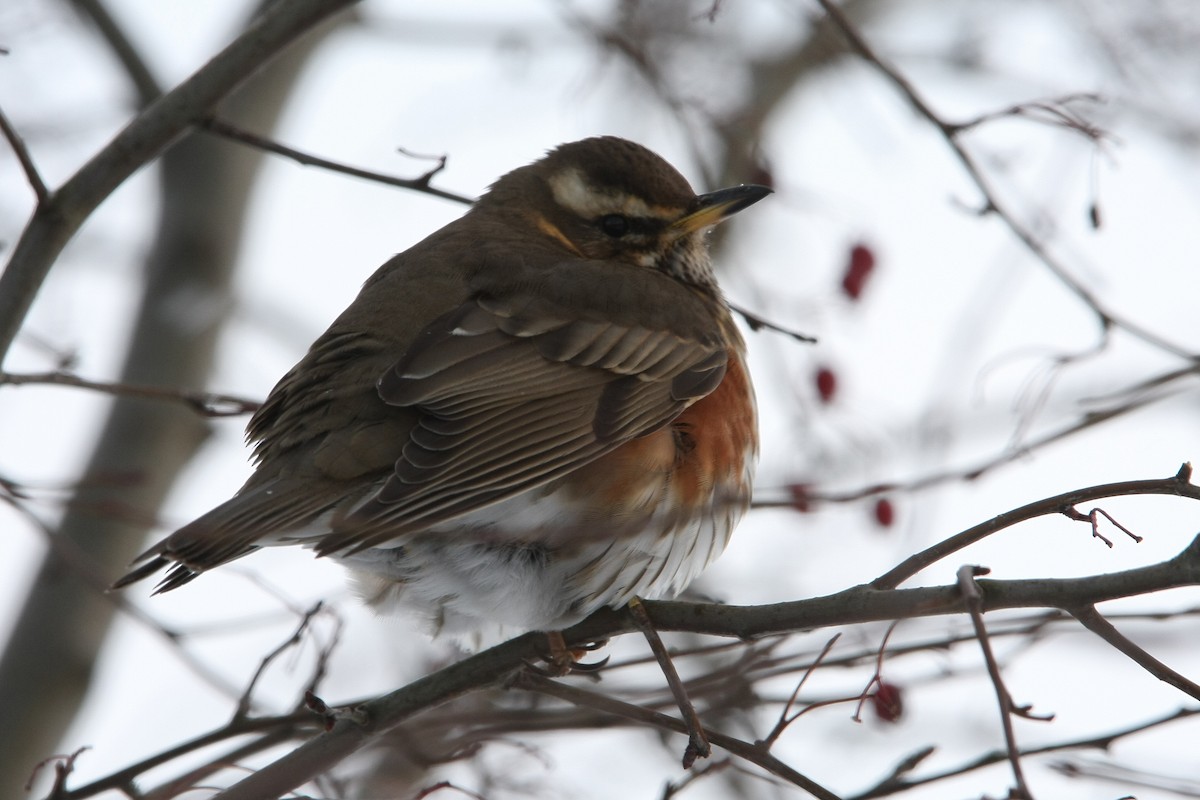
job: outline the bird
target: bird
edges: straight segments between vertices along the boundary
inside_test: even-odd
[[[718,285],[706,238],[710,228],[772,193],[752,183],[698,195],[675,167],[640,144],[609,135],[565,143],[496,180],[464,215],[388,261],[366,281],[357,297],[278,382],[246,426],[256,469],[235,495],[143,552],[113,587],[121,588],[166,569],[155,593],[177,589],[204,572],[270,545],[303,545],[346,566],[361,600],[381,613],[408,613],[434,634],[477,643],[528,631],[561,631],[602,607],[676,596],[721,554],[748,506],[759,447],[756,405],[743,339]]]

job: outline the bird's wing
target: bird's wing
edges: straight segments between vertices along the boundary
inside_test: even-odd
[[[261,467],[239,494],[139,555],[140,565],[115,584],[121,587],[174,564],[157,591],[175,589],[202,571],[240,557],[261,546],[291,540],[314,542],[320,554],[353,552],[461,516],[563,476],[625,442],[664,426],[694,401],[716,389],[725,373],[727,353],[707,301],[659,272],[596,262],[542,267],[503,288],[484,284],[453,310],[425,325],[401,355],[387,340],[337,322],[278,384],[249,426]],[[633,270],[615,277],[613,269]]]
[[[481,296],[469,301],[427,327],[396,365],[381,377],[378,391],[385,402],[420,412],[392,474],[377,494],[335,522],[334,531],[318,543],[319,553],[350,552],[383,543],[399,535],[458,517],[563,476],[625,442],[665,426],[692,402],[714,390],[724,375],[728,355],[718,336],[686,335],[657,326],[675,314],[639,321],[628,316],[616,320],[602,313],[587,314],[546,299],[553,291],[533,295]]]

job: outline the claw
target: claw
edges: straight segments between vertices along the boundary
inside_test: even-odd
[[[577,661],[572,661],[569,666],[570,671],[584,673],[596,673],[607,665],[610,660],[610,656],[606,656],[598,661],[586,663]]]
[[[609,656],[595,662],[585,663],[580,660],[585,654],[599,649],[607,644],[607,639],[571,648],[567,646],[560,631],[551,631],[546,634],[549,645],[549,652],[545,659],[546,667],[532,665],[526,662],[527,666],[536,673],[548,677],[562,677],[572,672],[594,674],[608,664]]]

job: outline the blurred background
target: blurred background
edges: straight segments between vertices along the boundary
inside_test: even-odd
[[[1197,299],[1200,295],[1200,17],[1193,2],[849,0],[839,7],[883,64],[858,58],[815,0],[616,2],[366,0],[312,32],[217,110],[235,128],[341,164],[416,179],[471,199],[497,177],[565,141],[609,133],[640,141],[676,165],[700,191],[743,182],[770,183],[777,193],[723,229],[713,244],[729,300],[778,325],[819,337],[814,346],[768,330],[747,333],[762,417],[763,450],[753,510],[722,560],[693,587],[705,596],[743,605],[801,599],[869,581],[915,551],[1006,510],[1080,486],[1169,476],[1200,453]],[[226,723],[259,665],[321,600],[298,645],[271,662],[252,694],[256,713],[286,713],[321,665],[320,695],[332,704],[388,691],[458,656],[400,619],[380,619],[357,607],[336,566],[301,551],[262,552],[161,598],[139,585],[115,599],[101,592],[140,548],[230,496],[250,473],[241,415],[205,418],[184,404],[45,384],[0,386],[0,642],[11,641],[0,667],[0,796],[17,797],[38,760],[85,746],[66,785],[79,787]],[[122,185],[88,220],[54,267],[3,367],[8,374],[46,373],[261,399],[384,261],[463,213],[462,203],[298,163],[210,133],[193,133]],[[0,11],[0,106],[51,188],[61,185],[152,99],[205,64],[247,24],[253,2],[8,0]],[[530,709],[510,699],[476,698],[430,728],[421,759],[412,741],[361,758],[312,795],[411,797],[445,779],[448,797],[668,797],[683,740],[579,719],[542,733],[511,727],[464,753],[463,720]],[[934,747],[908,778],[951,770],[1004,746],[996,706],[976,644],[949,644],[970,630],[965,617],[903,622],[888,641],[916,652],[884,660],[883,679],[903,693],[903,714],[853,713],[855,703],[816,708],[790,725],[773,751],[792,766],[848,798],[876,786],[917,750]],[[1016,739],[1029,749],[1105,735],[1197,705],[1076,625],[1027,614],[986,618],[1013,633],[995,641],[1011,693],[1054,722],[1018,721]],[[931,567],[907,585],[951,583],[961,563],[988,565],[995,579],[1085,577],[1159,562],[1179,552],[1200,528],[1200,508],[1178,497],[1121,497],[1099,505],[1144,542],[1100,521],[1111,548],[1063,516],[1025,522]],[[1072,750],[1025,760],[1030,787],[1040,798],[1200,797],[1196,721],[1182,720],[1119,739],[1107,750]],[[1103,606],[1121,630],[1184,675],[1200,676],[1196,590],[1164,592]],[[869,682],[886,626],[848,626],[830,656],[848,660],[812,671],[800,704],[858,694]],[[755,702],[721,708],[721,724],[749,742],[766,735],[803,670],[754,673]],[[36,200],[8,146],[0,148],[0,248],[11,254]],[[739,762],[678,789],[688,797],[783,797],[798,793]],[[1004,796],[1011,778],[1004,763],[909,790],[920,798]],[[597,688],[661,693],[654,672],[618,669]],[[202,750],[139,777],[141,786],[162,786],[215,753]],[[826,629],[778,644],[800,665],[830,639]],[[644,642],[629,636],[609,645],[615,664],[644,656]],[[923,114],[888,75],[891,69],[928,105]],[[683,670],[733,669],[715,653]],[[223,786],[241,774],[231,769],[200,781]],[[242,759],[255,766],[287,746]],[[30,797],[49,792],[47,768]]]

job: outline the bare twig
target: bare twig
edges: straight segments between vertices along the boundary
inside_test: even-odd
[[[138,93],[140,104],[143,108],[162,95],[163,91],[138,49],[130,40],[123,29],[112,16],[101,0],[70,0],[74,6],[89,17],[122,66]]]
[[[1003,681],[983,620],[983,597],[975,578],[987,574],[990,570],[978,566],[964,565],[957,572],[958,584],[983,654],[990,679],[996,693],[1006,745],[1015,786],[1008,796],[1014,800],[1033,800],[1025,780],[1020,760],[1020,753],[1012,723],[1012,714],[1027,711],[1029,707],[1019,707],[1013,701]]]
[[[881,682],[884,657],[887,652],[888,641],[901,620],[896,620],[889,625],[879,646],[875,661],[875,669],[870,679],[861,694],[858,705],[852,718],[856,722],[861,722],[861,712],[863,706],[870,695],[871,689],[877,687]]]
[[[827,641],[814,660],[804,671],[788,699],[781,709],[778,719],[770,732],[760,742],[769,749],[774,744],[792,722],[801,716],[808,708],[789,715],[789,712],[795,703],[803,685],[824,660],[840,637],[840,632]]]
[[[1071,779],[1088,778],[1118,785],[1124,790],[1134,787],[1163,790],[1179,797],[1200,798],[1200,781],[1187,777],[1175,778],[1124,765],[1101,761],[1097,759],[1073,759],[1049,764],[1048,767],[1063,776]],[[1117,800],[1137,800],[1134,795],[1126,794]]]
[[[441,157],[439,165],[416,178],[400,178],[344,164],[317,156],[286,146],[275,141],[243,130],[212,116],[202,122],[203,129],[215,135],[291,159],[304,166],[313,166],[339,173],[365,179],[382,184],[416,191],[460,203],[469,204],[473,202],[471,198],[431,186],[430,181],[444,166],[446,157]]]
[[[263,734],[253,741],[260,743],[257,750],[265,749],[304,733],[310,733],[317,729],[311,714],[304,712],[297,712],[284,716],[249,718],[234,720],[219,728],[200,735],[188,741],[154,754],[123,769],[66,793],[64,800],[78,800],[116,789],[127,789],[133,786],[138,777],[149,771],[186,755],[209,747],[220,742],[254,733]]]
[[[1108,750],[1116,742],[1146,731],[1156,729],[1173,722],[1191,718],[1200,713],[1200,709],[1182,709],[1172,713],[1101,735],[1069,740],[1022,750],[1020,755],[1024,758],[1048,753],[1088,749]],[[910,780],[896,777],[897,770],[892,772],[894,776],[859,794],[846,798],[846,800],[866,800],[898,794],[916,788],[966,774],[1008,760],[1008,751],[995,750],[965,764]]]
[[[594,692],[548,679],[526,671],[519,677],[516,686],[522,688],[553,696],[570,703],[610,713],[663,729],[686,734],[686,727],[682,721]],[[820,800],[838,800],[838,795],[818,784],[771,755],[767,747],[743,741],[715,731],[708,731],[711,742],[731,753],[804,790]]]
[[[1122,634],[1091,605],[1065,609],[1089,630],[1093,632],[1155,677],[1187,694],[1196,700],[1200,700],[1200,685],[1162,663]]]
[[[156,100],[39,207],[22,234],[0,279],[0,364],[5,357],[35,297],[57,257],[91,212],[132,174],[161,151],[287,45],[320,22],[351,4],[355,0],[283,0],[267,5],[241,35],[192,76]]]
[[[677,781],[668,781],[664,787],[663,792],[660,796],[660,800],[669,800],[679,795],[689,786],[699,780],[732,768],[735,763],[731,758],[713,760],[701,767],[691,770],[681,779]]]
[[[912,556],[870,583],[874,588],[893,588],[932,564],[999,531],[1030,519],[1051,514],[1068,514],[1079,503],[1115,496],[1163,494],[1183,496],[1200,500],[1200,488],[1191,483],[1191,464],[1184,463],[1173,478],[1126,482],[1093,486],[1037,501],[1001,514],[987,521],[946,539]]]
[[[25,787],[26,791],[31,791],[32,787],[37,775],[43,767],[53,763],[55,774],[54,782],[48,796],[49,800],[57,800],[65,796],[65,790],[66,780],[73,771],[76,760],[91,747],[84,746],[67,755],[53,755],[42,761],[35,766]]]
[[[698,715],[681,680],[672,660],[642,601],[635,597],[628,604],[629,611],[650,647],[667,682],[669,688],[678,706],[687,731],[689,740],[682,759],[682,764],[685,769],[689,769],[697,758],[708,758],[711,754],[711,749]]]
[[[836,0],[816,0],[856,52],[897,88],[918,113],[937,128],[985,200],[980,214],[994,214],[1039,261],[1046,266],[1057,279],[1094,312],[1100,324],[1102,337],[1106,336],[1109,328],[1116,326],[1144,342],[1173,355],[1193,360],[1195,355],[1186,349],[1110,311],[1066,266],[1050,253],[1032,230],[1018,220],[1015,214],[1000,202],[988,179],[960,139],[960,134],[974,126],[978,121],[962,124],[950,123],[943,119],[922,96],[908,79],[882,59],[845,15]],[[1085,126],[1075,125],[1076,130],[1083,130]]]
[[[1155,395],[1135,398],[1114,407],[1087,412],[1078,420],[1034,440],[1025,442],[1017,449],[1010,449],[975,465],[955,468],[929,474],[907,481],[891,481],[872,484],[844,491],[823,492],[806,488],[803,499],[811,505],[822,503],[848,503],[888,493],[915,492],[948,483],[975,480],[1006,464],[1027,456],[1031,453],[1112,420],[1174,396],[1174,393],[1165,392]],[[755,500],[753,508],[793,508],[796,503],[794,498],[771,500]]]
[[[42,535],[60,563],[72,571],[77,580],[91,589],[96,597],[111,604],[164,641],[170,649],[193,674],[219,692],[231,697],[237,696],[237,689],[183,644],[182,637],[118,594],[108,591],[109,577],[99,574],[90,555],[81,551],[79,544],[71,539],[57,535],[34,511],[27,507],[22,489],[6,479],[0,479],[0,501],[9,505]]]
[[[251,708],[253,693],[259,681],[269,665],[286,651],[300,644],[313,618],[323,610],[324,605],[322,601],[317,601],[311,608],[306,611],[295,629],[289,637],[261,659],[259,664],[238,701],[234,714],[235,719],[247,716]]]
[[[268,750],[288,740],[292,736],[286,728],[271,729],[260,736],[238,745],[156,788],[141,795],[139,800],[174,800],[182,794],[198,787],[199,782],[222,770],[238,765],[240,761],[248,757]]]
[[[1063,514],[1073,520],[1078,521],[1089,522],[1092,529],[1093,538],[1099,539],[1111,549],[1114,545],[1112,541],[1103,535],[1099,529],[1099,519],[1101,515],[1136,543],[1143,541],[1143,537],[1135,534],[1116,520],[1111,514],[1097,507],[1084,514],[1072,507],[1062,510]]]
[[[0,108],[0,130],[14,152],[33,190],[39,207],[50,201],[51,193],[37,169],[27,145]]]
[[[261,402],[232,395],[136,384],[93,381],[67,372],[21,373],[0,372],[0,385],[20,386],[25,385],[55,385],[76,387],[111,395],[143,398],[182,403],[203,417],[219,417],[243,415],[257,411]]]
[[[982,114],[968,121],[956,123],[948,123],[948,130],[954,135],[995,120],[1007,117],[1018,117],[1059,127],[1075,132],[1092,143],[1100,143],[1109,138],[1109,134],[1096,126],[1070,108],[1071,103],[1082,101],[1093,103],[1102,103],[1105,99],[1099,94],[1079,92],[1043,100],[1028,101],[1012,105],[1006,108]]]
[[[756,332],[762,329],[770,330],[787,336],[799,342],[809,344],[815,344],[819,341],[816,337],[784,327],[755,314],[733,303],[726,302],[729,308],[743,318],[751,330]]]
[[[223,800],[243,800],[283,794],[326,770],[416,714],[483,688],[498,685],[523,671],[525,663],[541,656],[545,636],[532,632],[458,662],[379,699],[362,704],[354,718],[339,719],[330,731],[313,739],[218,795]],[[955,585],[886,591],[864,586],[809,600],[755,607],[669,602],[647,602],[657,628],[747,638],[838,624],[961,613],[963,596]],[[981,610],[1038,606],[1044,607],[1077,606],[1200,583],[1200,540],[1199,536],[1175,558],[1151,566],[1083,578],[1000,581],[986,581]],[[562,634],[568,645],[595,641],[637,629],[629,613],[604,608]],[[672,730],[686,731],[683,722],[658,714]],[[711,742],[725,748],[724,740],[710,734]]]

